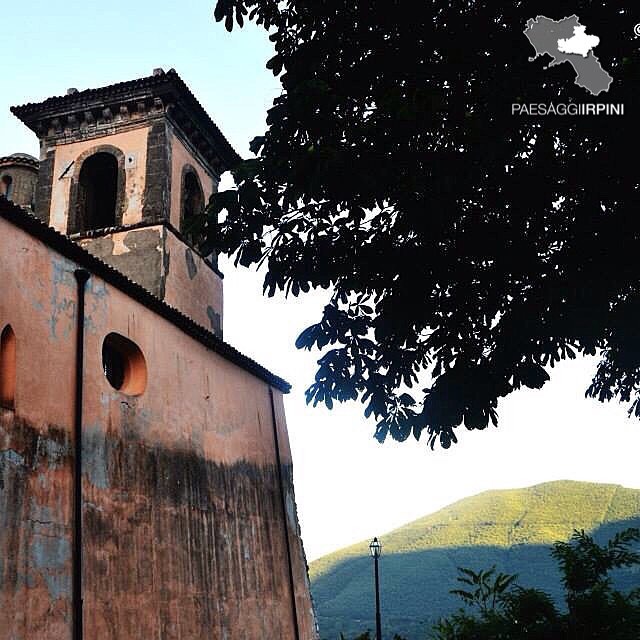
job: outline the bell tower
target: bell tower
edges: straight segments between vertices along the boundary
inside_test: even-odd
[[[38,173],[38,160],[27,154],[16,153],[6,157],[0,157],[0,194],[20,206],[33,211]]]
[[[221,174],[241,159],[176,72],[157,69],[151,76],[106,87],[81,91],[69,89],[66,95],[12,108],[12,112],[39,136],[40,144],[40,166],[35,198],[35,214],[46,223],[73,239],[90,252],[218,336],[222,337],[223,295],[222,279],[215,256],[203,254],[192,226],[192,219],[203,211],[209,198],[217,189]]]

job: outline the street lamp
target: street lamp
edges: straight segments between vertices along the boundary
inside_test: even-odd
[[[382,545],[375,536],[369,546],[370,552],[374,560],[375,589],[376,609],[376,640],[382,640],[380,606],[379,583],[379,578],[378,561],[382,551]]]

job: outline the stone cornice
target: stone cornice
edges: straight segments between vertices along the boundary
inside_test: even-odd
[[[26,166],[37,170],[39,167],[39,161],[32,157],[20,154],[15,155],[0,157],[0,166],[4,167],[9,166]]]
[[[132,281],[119,271],[95,257],[72,240],[46,225],[30,213],[0,196],[0,216],[60,254],[122,292],[173,324],[179,329],[213,351],[267,383],[285,393],[290,391],[291,385],[233,347],[176,309],[165,303],[138,284]]]
[[[242,160],[174,69],[167,72],[159,71],[150,76],[101,88],[82,91],[70,91],[66,96],[54,97],[41,102],[12,107],[11,111],[30,128],[45,142],[62,143],[138,126],[162,118],[167,118],[182,132],[215,174],[219,175]]]

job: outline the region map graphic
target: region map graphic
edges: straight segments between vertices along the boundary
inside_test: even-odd
[[[580,24],[578,16],[573,15],[557,21],[544,16],[538,16],[527,21],[524,33],[535,50],[536,55],[529,59],[533,61],[544,54],[551,56],[551,62],[546,66],[549,68],[566,62],[571,64],[576,73],[575,83],[595,96],[608,91],[613,79],[601,65],[593,50],[600,43],[600,38],[586,33],[586,27]]]

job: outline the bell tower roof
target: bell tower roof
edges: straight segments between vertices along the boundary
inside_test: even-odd
[[[89,135],[102,136],[106,130],[122,129],[156,119],[164,115],[183,135],[192,144],[214,173],[218,175],[237,164],[241,159],[185,83],[174,69],[165,72],[157,68],[151,76],[115,84],[100,88],[83,90],[69,89],[66,95],[48,98],[42,102],[11,107],[11,111],[41,139],[55,143],[66,142]]]
[[[4,157],[0,157],[0,165],[7,165],[11,164],[28,166],[38,168],[39,161],[34,157],[29,154],[23,153],[15,153]]]

